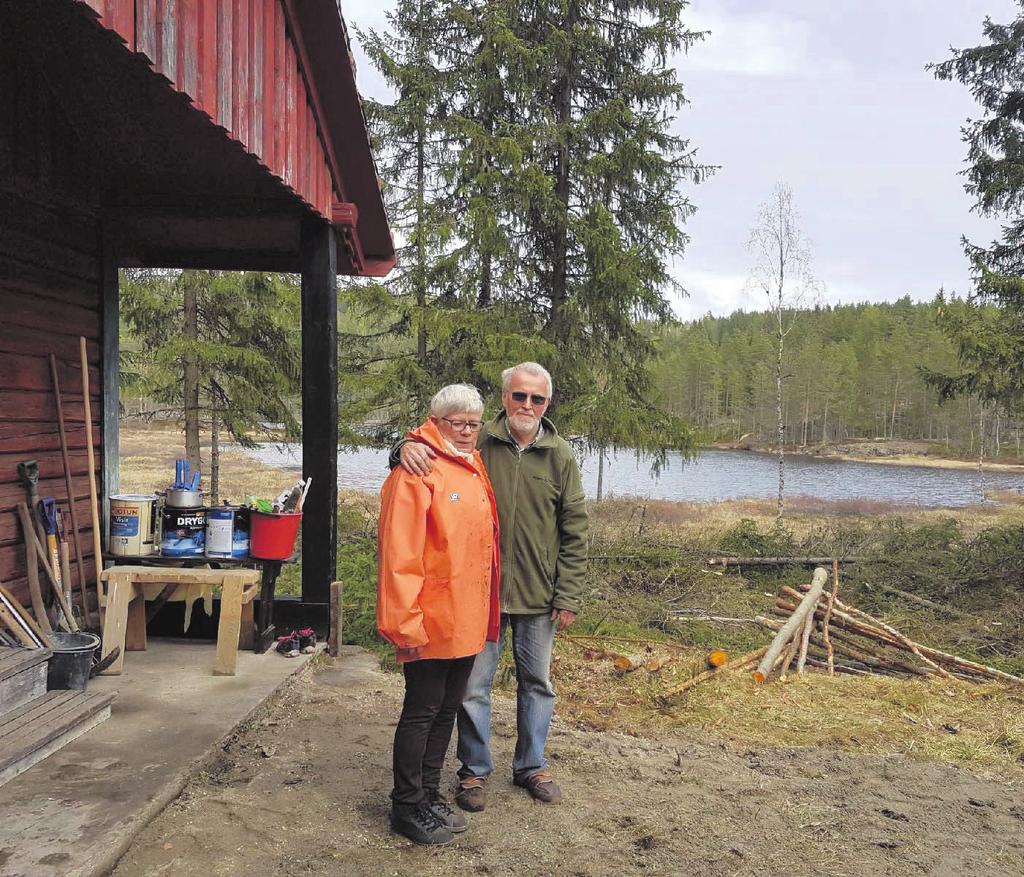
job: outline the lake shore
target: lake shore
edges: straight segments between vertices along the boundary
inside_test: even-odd
[[[978,460],[939,456],[929,452],[930,445],[926,442],[863,441],[809,448],[786,448],[786,456],[839,461],[966,471],[978,469]],[[748,442],[716,442],[711,446],[723,450],[736,450],[773,456],[777,450],[766,446],[758,446]],[[992,472],[1024,473],[1024,462],[1005,462],[984,460],[983,471]]]

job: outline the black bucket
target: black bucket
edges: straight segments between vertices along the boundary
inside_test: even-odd
[[[73,633],[54,632],[50,635],[52,654],[49,660],[47,679],[47,690],[84,690],[89,678],[95,650],[100,646],[99,636],[87,632]]]

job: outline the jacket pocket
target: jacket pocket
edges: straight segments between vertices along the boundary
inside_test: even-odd
[[[420,598],[420,607],[423,613],[423,621],[424,629],[432,645],[440,645],[440,641],[450,641],[453,637],[455,625],[454,606],[450,578],[431,578],[427,577],[424,582]]]

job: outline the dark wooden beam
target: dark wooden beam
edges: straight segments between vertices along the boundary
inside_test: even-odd
[[[324,221],[306,220],[302,226],[300,251],[302,294],[302,393],[303,475],[314,480],[304,505],[302,536],[302,577],[301,592],[303,602],[327,604],[336,566],[338,394],[337,356],[337,247],[334,229]]]
[[[101,230],[101,277],[102,299],[101,373],[102,401],[101,409],[102,427],[102,527],[101,541],[105,543],[105,534],[109,532],[109,497],[119,492],[119,394],[120,390],[119,349],[119,283],[117,259],[108,234]]]

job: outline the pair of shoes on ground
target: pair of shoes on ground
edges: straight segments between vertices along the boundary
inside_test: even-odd
[[[296,657],[302,654],[310,654],[315,651],[317,636],[312,628],[300,630],[292,630],[290,633],[276,638],[276,651],[288,657]]]
[[[523,788],[538,802],[554,804],[562,801],[562,791],[547,769],[520,779],[514,779],[514,784]],[[468,777],[461,780],[456,791],[455,802],[461,809],[472,812],[484,811],[486,804],[485,777]]]
[[[425,801],[415,804],[393,803],[391,818],[391,826],[396,831],[419,845],[442,845],[452,842],[454,835],[468,830],[468,822],[465,817],[452,808],[447,800],[436,790],[427,790]]]

